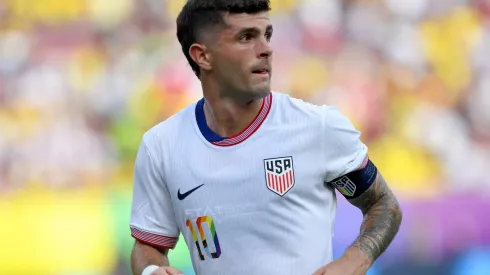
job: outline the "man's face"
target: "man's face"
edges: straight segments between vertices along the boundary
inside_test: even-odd
[[[272,27],[267,11],[255,14],[228,14],[224,15],[224,20],[226,24],[226,28],[220,28],[215,37],[217,38],[210,48],[212,56],[212,76],[221,87],[222,92],[229,96],[246,100],[258,99],[267,96],[270,92],[272,50],[269,43],[272,35]]]

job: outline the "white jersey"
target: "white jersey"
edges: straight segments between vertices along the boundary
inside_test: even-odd
[[[220,137],[208,128],[204,117],[202,100],[191,105],[153,128],[145,134],[136,160],[133,200],[130,225],[133,237],[143,242],[173,249],[181,232],[189,248],[196,275],[248,275],[252,274],[283,275],[311,274],[319,268],[332,261],[332,241],[336,209],[336,197],[333,187],[324,184],[359,168],[367,156],[367,148],[360,140],[360,134],[344,116],[334,107],[313,105],[280,93],[272,92],[263,102],[262,109],[252,124],[240,134],[229,138]]]

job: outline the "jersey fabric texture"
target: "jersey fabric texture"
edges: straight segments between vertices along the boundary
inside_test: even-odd
[[[335,107],[314,105],[278,92],[272,92],[263,101],[262,109],[249,127],[236,136],[225,138],[219,136],[209,129],[206,123],[203,110],[204,99],[192,104],[145,133],[136,159],[133,196],[130,225],[132,236],[142,242],[159,247],[174,248],[181,233],[189,249],[196,275],[311,274],[322,266],[332,261],[332,241],[336,209],[335,187],[325,182],[331,182],[365,165],[367,156],[367,147],[360,141],[360,134],[346,118]]]

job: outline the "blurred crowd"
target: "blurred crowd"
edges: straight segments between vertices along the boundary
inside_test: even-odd
[[[362,133],[371,155],[395,189],[407,197],[433,196],[442,192],[490,192],[490,181],[487,173],[490,161],[490,2],[486,0],[278,0],[272,1],[275,32],[272,42],[275,47],[273,89],[319,104],[337,105],[353,122]],[[201,96],[199,83],[186,62],[175,36],[175,17],[184,0],[49,0],[41,1],[19,0],[0,0],[0,191],[4,194],[32,186],[47,188],[78,188],[95,184],[105,184],[130,177],[133,158],[143,132]]]
[[[360,131],[373,159],[402,201],[407,218],[392,249],[383,261],[397,270],[386,274],[402,274],[400,259],[407,265],[407,274],[489,274],[490,252],[490,222],[481,217],[489,210],[490,180],[488,173],[490,166],[490,0],[272,0],[274,60],[273,89],[318,104],[336,105],[346,114]],[[39,251],[38,264],[51,262],[53,268],[69,255],[63,248],[51,249],[53,243],[61,237],[88,247],[82,254],[72,254],[73,264],[86,265],[82,258],[107,267],[117,255],[127,255],[132,243],[127,227],[130,196],[120,199],[118,195],[106,200],[98,193],[75,193],[50,199],[31,197],[14,208],[7,200],[26,190],[84,191],[96,186],[117,186],[130,191],[134,160],[143,132],[201,97],[200,83],[185,60],[175,35],[175,18],[185,0],[0,0],[0,212],[11,221],[1,235],[9,236],[10,248],[0,258],[7,257],[1,265],[17,268],[16,259],[25,259],[25,246],[13,251],[16,243],[30,236],[29,247],[58,252],[58,256]],[[341,218],[360,214],[349,208],[342,208],[342,201],[339,213],[341,230],[349,233],[336,238],[337,254],[358,234],[358,220]],[[455,259],[461,251],[466,251],[459,262],[450,262],[453,271],[442,271],[445,259]],[[474,268],[477,259],[484,273],[468,273],[469,264]],[[117,253],[105,242],[124,242]],[[116,222],[112,225],[113,212],[104,210],[109,203],[114,203]],[[38,274],[53,274],[33,266]],[[31,208],[42,209],[43,216],[36,214]],[[176,261],[188,258],[177,252]],[[33,198],[40,202],[28,206]],[[18,232],[18,224],[26,227]]]

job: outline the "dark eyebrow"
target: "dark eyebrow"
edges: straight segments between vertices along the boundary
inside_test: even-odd
[[[240,36],[247,33],[250,34],[256,34],[260,33],[260,29],[259,29],[255,27],[250,27],[248,28],[244,28],[240,30],[237,34],[237,36]]]
[[[236,36],[240,36],[246,33],[254,34],[256,35],[260,33],[262,31],[259,28],[255,27],[251,27],[247,28],[244,28],[239,31]],[[272,25],[268,25],[265,32],[268,33],[272,32],[273,30],[273,29]]]

